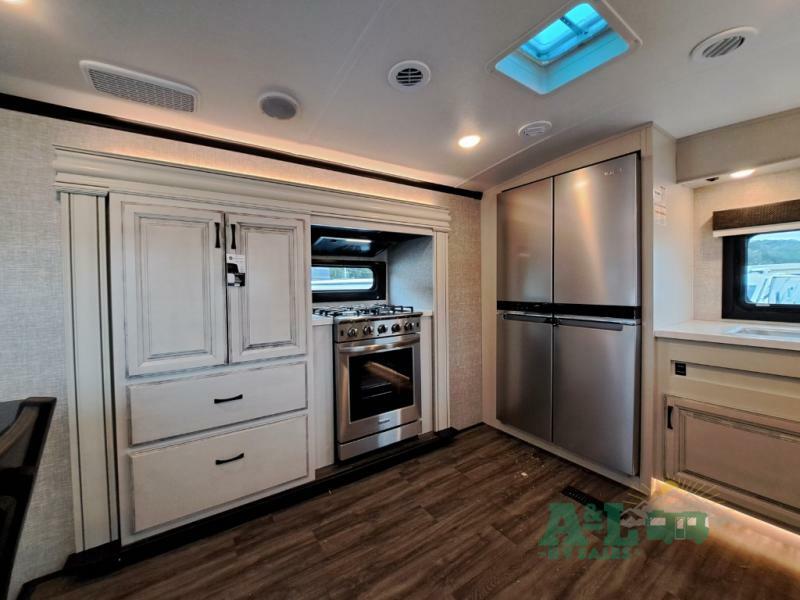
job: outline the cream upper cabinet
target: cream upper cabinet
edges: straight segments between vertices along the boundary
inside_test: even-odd
[[[126,362],[128,376],[219,365],[226,362],[226,303],[224,283],[224,247],[222,240],[223,212],[141,203],[134,196],[112,196],[111,209],[112,245],[116,244],[117,262],[122,268],[121,278],[117,277],[118,287],[112,286],[115,307],[123,303]]]
[[[227,252],[243,255],[245,260],[245,284],[241,287],[228,287],[228,315],[229,361],[238,362],[304,354],[306,349],[307,292],[306,288],[307,270],[305,263],[306,237],[304,220],[290,217],[280,218],[239,214],[226,214],[226,238]]]

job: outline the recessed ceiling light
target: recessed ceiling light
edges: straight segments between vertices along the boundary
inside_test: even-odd
[[[467,149],[472,148],[478,145],[481,140],[481,136],[472,134],[462,137],[458,141],[458,145],[463,148]]]
[[[739,179],[748,177],[754,173],[755,169],[745,169],[730,173],[730,177],[735,179]]]

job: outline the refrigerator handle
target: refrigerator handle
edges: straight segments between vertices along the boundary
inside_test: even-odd
[[[521,314],[509,313],[504,313],[502,319],[512,321],[520,321],[536,323],[552,323],[553,321],[552,317],[543,316],[525,315]]]
[[[597,329],[616,331],[622,331],[624,326],[623,324],[614,322],[581,320],[575,319],[556,318],[554,320],[556,325]]]

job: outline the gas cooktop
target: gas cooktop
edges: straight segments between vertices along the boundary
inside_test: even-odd
[[[373,304],[371,305],[359,305],[324,307],[319,307],[313,308],[313,314],[328,317],[332,317],[338,322],[350,319],[361,319],[367,317],[381,317],[404,316],[415,314],[413,306],[385,304]]]

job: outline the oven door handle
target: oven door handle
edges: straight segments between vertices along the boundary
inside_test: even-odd
[[[348,355],[368,353],[373,353],[379,351],[385,351],[403,348],[407,347],[418,346],[420,343],[419,337],[418,339],[395,342],[388,344],[373,344],[361,346],[343,347],[340,344],[337,349],[338,353],[344,355]]]

